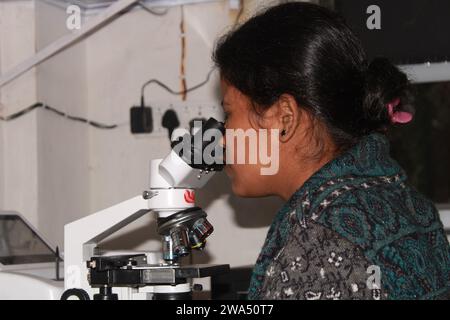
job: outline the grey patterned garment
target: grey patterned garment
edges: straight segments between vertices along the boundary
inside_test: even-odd
[[[374,286],[369,290],[367,283],[369,275],[366,273],[370,265],[361,250],[334,232],[312,221],[306,226],[295,225],[285,247],[278,254],[268,268],[262,290],[265,294],[262,299],[304,299],[308,300],[329,299],[381,299],[381,291]],[[296,219],[294,211],[292,211],[292,220]]]
[[[269,230],[264,244],[253,271],[248,299],[445,299],[450,297],[450,247],[434,204],[407,184],[406,174],[389,155],[389,143],[383,135],[373,134],[364,138],[353,148],[324,166],[299,188],[277,214]]]

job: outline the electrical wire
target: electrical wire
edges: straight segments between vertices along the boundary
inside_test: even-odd
[[[99,129],[115,129],[121,125],[115,124],[105,124],[95,121],[80,117],[70,115],[57,109],[39,102],[38,102],[22,110],[7,116],[0,116],[0,121],[9,121],[14,120],[38,108],[42,108],[55,114],[73,121],[85,123]],[[184,79],[183,91],[175,91],[157,79],[153,79],[149,80],[142,85],[141,92],[141,103],[144,107],[144,91],[147,86],[154,83],[165,89],[165,90],[174,95],[181,95],[184,97],[188,93],[200,88],[209,82],[211,75],[215,69],[215,67],[208,72],[206,79],[202,82],[190,88],[186,88],[186,84]],[[142,0],[136,3],[146,11],[154,15],[161,16],[166,15],[169,9],[160,12],[152,9],[146,5]],[[182,20],[180,27],[183,38],[184,38],[184,18],[182,15]],[[243,10],[241,5],[241,9],[236,20],[238,20]],[[184,62],[182,65],[182,72],[184,72]],[[182,60],[184,60],[184,49],[183,51]],[[182,45],[184,48],[185,44],[183,41]]]
[[[57,109],[39,102],[38,102],[22,110],[12,114],[8,116],[0,116],[0,121],[9,121],[14,120],[38,108],[42,108],[45,110],[50,111],[60,116],[68,119],[74,121],[85,123],[99,129],[114,129],[120,126],[117,124],[111,124],[111,125],[102,123],[84,118],[70,115]],[[182,91],[175,91],[170,88],[166,85],[157,79],[152,79],[148,81],[142,86],[141,91],[141,102],[143,106],[145,105],[144,100],[144,92],[146,87],[151,84],[154,83],[158,85],[170,93],[174,95],[180,95],[188,93],[200,88],[209,82],[211,75],[215,70],[217,68],[213,67],[208,73],[206,79],[200,83],[192,87]]]
[[[36,103],[26,108],[11,115],[3,117],[4,116],[0,116],[0,120],[4,121],[8,121],[13,120],[22,116],[30,112],[35,109],[43,106],[43,104],[41,103]]]
[[[170,93],[174,95],[182,95],[200,88],[209,82],[211,75],[215,70],[217,68],[213,67],[208,73],[206,79],[202,82],[190,88],[180,91],[175,91],[170,88],[166,85],[160,81],[156,79],[152,79],[144,83],[141,88],[141,103],[144,107],[144,96],[145,92],[144,92],[146,87],[151,84],[154,83],[158,85]]]
[[[38,108],[42,108],[45,110],[47,110],[67,119],[87,124],[99,129],[115,129],[119,125],[115,124],[110,125],[87,119],[80,117],[70,115],[55,108],[49,106],[42,103],[38,102],[24,109],[6,117],[0,116],[0,120],[5,121],[9,121],[14,120]]]
[[[99,129],[115,129],[120,125],[114,124],[105,124],[95,121],[80,117],[70,115],[57,109],[39,102],[38,102],[22,110],[7,116],[0,116],[0,121],[9,121],[14,120],[38,108],[42,108],[70,120],[85,123]],[[206,79],[202,82],[190,88],[186,88],[186,84],[184,81],[183,90],[179,91],[175,91],[157,79],[153,79],[149,80],[142,85],[141,92],[141,103],[144,107],[144,92],[146,87],[151,84],[154,83],[165,89],[165,90],[174,95],[181,95],[184,97],[188,93],[200,88],[209,82],[211,75],[216,68],[212,68],[208,73]],[[166,15],[169,9],[159,12],[148,7],[142,0],[137,3],[146,11],[154,15],[161,16]],[[184,35],[184,18],[182,15],[182,22],[180,26],[182,35]],[[236,21],[236,23],[243,11],[242,5]],[[184,73],[184,64],[182,64],[182,70]],[[183,53],[182,60],[184,60],[184,51]],[[185,42],[181,44],[185,47]]]
[[[234,27],[236,27],[240,22],[240,20],[244,12],[244,1],[242,0],[240,0],[240,8],[238,12],[234,23]]]
[[[167,14],[169,10],[168,8],[165,10],[161,11],[157,11],[152,9],[145,4],[144,1],[139,1],[138,4],[140,6],[146,11],[151,14],[158,16],[163,16]]]
[[[181,44],[181,52],[180,73],[181,80],[182,94],[182,101],[186,101],[187,94],[186,90],[187,88],[185,68],[186,58],[186,38],[185,27],[184,10],[184,6],[181,6],[180,32]]]
[[[181,19],[180,23],[181,43],[181,57],[180,72],[182,91],[175,91],[168,87],[167,85],[156,79],[149,80],[142,85],[141,90],[141,106],[144,107],[145,105],[145,88],[150,84],[154,83],[165,89],[165,90],[174,95],[181,95],[183,100],[185,102],[187,93],[191,92],[203,86],[209,82],[210,77],[212,73],[216,68],[214,67],[208,72],[206,80],[190,88],[187,88],[185,73],[186,47],[186,39],[184,13],[183,6],[181,6]],[[241,7],[236,20],[236,25],[243,12],[243,1],[241,1]]]

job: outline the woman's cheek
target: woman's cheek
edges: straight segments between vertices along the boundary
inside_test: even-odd
[[[247,196],[247,191],[248,193],[247,187],[245,183],[242,183],[242,181],[239,177],[235,177],[231,179],[231,185],[233,193],[234,194],[237,196],[243,197]]]
[[[232,165],[226,165],[224,171],[225,169],[225,172],[231,181],[232,188],[234,193],[238,195],[239,191],[241,188],[242,187],[240,182],[242,174],[239,174],[239,168],[236,167],[238,166]],[[242,173],[245,174],[245,173],[246,172]]]

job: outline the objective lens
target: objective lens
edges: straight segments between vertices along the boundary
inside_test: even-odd
[[[178,228],[173,228],[170,232],[171,240],[172,238],[173,251],[176,255],[181,257],[189,254],[189,244],[188,240],[187,231],[185,228],[181,227],[176,227]]]
[[[191,248],[200,250],[204,248],[205,244],[205,242],[201,241],[193,231],[191,230],[189,233],[189,239],[191,244]]]
[[[200,218],[200,219],[196,221],[192,227],[192,229],[194,233],[200,242],[204,242],[205,239],[212,233],[214,229],[212,225],[204,218]]]
[[[174,256],[173,247],[173,242],[171,237],[169,236],[163,236],[163,259],[166,261],[173,261],[177,258]]]

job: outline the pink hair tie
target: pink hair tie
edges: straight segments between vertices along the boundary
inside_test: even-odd
[[[391,121],[393,124],[398,123],[404,124],[409,122],[411,121],[413,117],[411,113],[403,111],[396,111],[395,109],[399,106],[400,102],[400,98],[397,98],[391,102],[387,104],[388,113]]]

